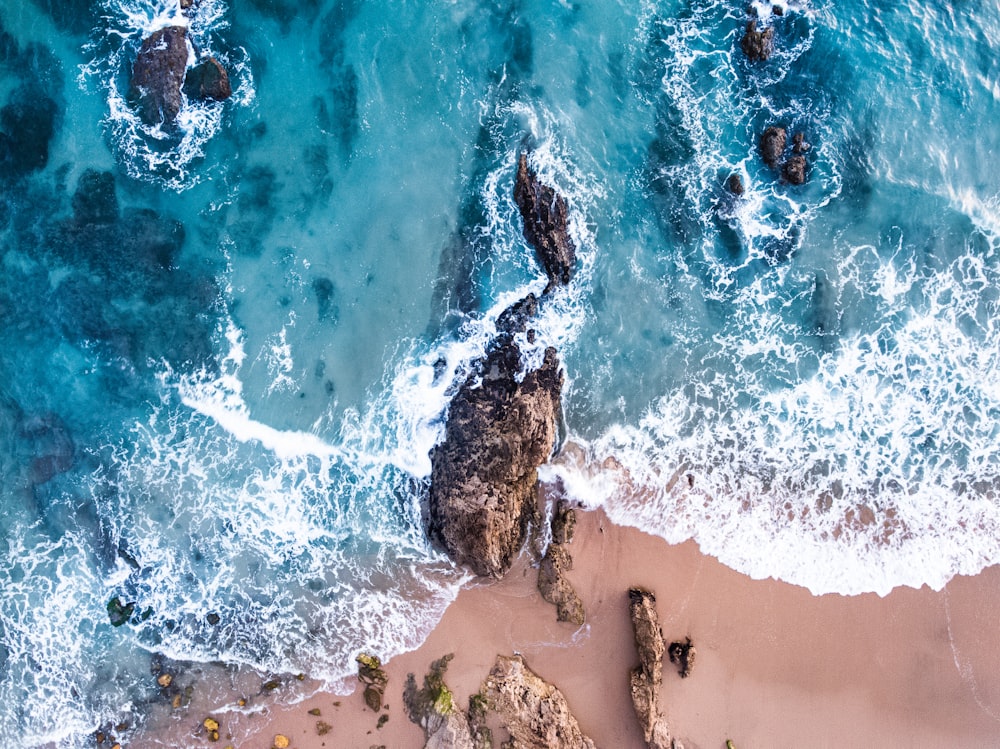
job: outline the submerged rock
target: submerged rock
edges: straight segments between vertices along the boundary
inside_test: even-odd
[[[774,29],[769,27],[759,31],[755,20],[750,20],[747,25],[746,31],[741,40],[741,49],[750,60],[761,61],[767,60],[773,53],[774,49]]]
[[[523,233],[526,241],[534,247],[538,259],[545,270],[549,281],[545,291],[550,291],[554,286],[568,284],[576,264],[576,250],[568,228],[568,207],[565,199],[549,186],[542,183],[533,169],[529,166],[526,153],[522,152],[519,157],[514,193],[514,198],[523,219]]]
[[[149,125],[173,125],[181,106],[181,91],[189,56],[186,27],[169,26],[157,30],[143,41],[133,67],[131,82],[132,95],[137,98],[140,117]]]
[[[763,159],[767,165],[773,168],[777,166],[781,159],[785,149],[787,140],[787,134],[784,128],[773,126],[769,126],[761,136],[759,146],[760,152]]]
[[[224,101],[232,95],[232,90],[227,71],[215,57],[208,56],[204,58],[196,65],[187,71],[184,81],[184,93],[190,99],[217,101]]]
[[[668,726],[659,709],[659,693],[662,682],[662,660],[666,650],[655,606],[655,596],[650,591],[634,588],[628,591],[630,613],[640,665],[630,672],[630,691],[636,714],[643,729],[644,737],[650,749],[676,749],[677,744],[671,739]]]
[[[594,749],[594,742],[583,733],[564,696],[556,687],[543,680],[529,669],[520,656],[499,656],[485,681],[483,692],[489,709],[496,713],[512,738],[513,746],[525,749]]]
[[[536,492],[537,468],[548,459],[554,447],[563,378],[555,348],[546,349],[541,367],[518,378],[521,372],[520,351],[510,336],[501,336],[480,365],[466,380],[450,405],[445,440],[431,452],[432,469],[428,508],[428,533],[457,563],[469,566],[478,575],[499,578],[506,573],[524,543],[528,523],[537,513]]]

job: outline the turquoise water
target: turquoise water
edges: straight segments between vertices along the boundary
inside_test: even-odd
[[[149,661],[157,653],[225,701],[236,682],[304,672],[330,686],[347,677],[360,650],[387,656],[419,645],[465,579],[423,537],[419,508],[450,396],[490,340],[499,311],[546,282],[524,240],[512,193],[517,153],[528,146],[536,169],[569,200],[580,261],[574,282],[542,306],[537,346],[558,345],[566,368],[565,436],[578,445],[545,469],[581,501],[675,543],[694,537],[705,551],[747,574],[848,594],[944,582],[1000,561],[1000,191],[1000,9],[975,3],[790,2],[780,18],[759,2],[760,22],[774,27],[777,53],[767,62],[749,63],[738,49],[747,13],[743,3],[333,2],[201,0],[188,22],[194,42],[228,66],[235,95],[225,103],[185,104],[176,135],[144,129],[127,101],[128,70],[144,35],[179,17],[172,2],[38,0],[0,6],[0,337],[0,582],[0,733],[28,746],[80,747],[96,729],[123,721],[140,731],[160,699]],[[760,132],[777,123],[809,141],[807,184],[785,185],[756,152]],[[135,605],[131,622],[113,628],[105,606],[113,598]],[[723,187],[734,172],[747,190],[738,200]]]

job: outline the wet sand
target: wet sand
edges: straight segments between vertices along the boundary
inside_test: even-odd
[[[975,577],[957,577],[942,591],[898,589],[888,596],[813,596],[804,589],[771,580],[752,580],[701,554],[693,542],[675,546],[635,530],[612,526],[601,511],[581,512],[571,551],[576,565],[570,576],[587,607],[588,623],[581,628],[555,622],[555,608],[541,600],[535,588],[536,573],[524,555],[505,580],[464,588],[422,647],[388,662],[387,721],[378,729],[378,715],[365,707],[360,688],[347,695],[319,695],[293,708],[273,707],[264,714],[234,717],[227,728],[236,749],[269,749],[276,734],[286,735],[295,749],[421,748],[423,733],[405,717],[401,695],[407,673],[416,672],[419,681],[432,661],[447,653],[456,653],[446,677],[462,707],[478,688],[497,654],[522,653],[533,670],[563,690],[583,728],[599,746],[627,749],[644,746],[627,692],[628,670],[638,664],[627,609],[627,587],[641,585],[655,592],[664,635],[669,641],[690,636],[698,651],[693,674],[685,680],[665,661],[661,704],[673,732],[689,747],[720,748],[731,738],[737,748],[823,746],[976,747],[996,745],[1000,738],[1000,567],[991,567]]]

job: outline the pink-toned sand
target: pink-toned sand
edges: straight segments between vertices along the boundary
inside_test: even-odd
[[[367,749],[372,746],[400,749],[423,747],[422,731],[406,719],[400,694],[409,671],[421,679],[432,660],[454,651],[447,679],[462,706],[477,689],[497,654],[522,653],[533,670],[562,689],[586,733],[601,747],[626,749],[644,746],[626,689],[629,669],[638,664],[626,605],[628,586],[643,586],[655,592],[664,635],[669,640],[690,636],[698,651],[693,675],[683,680],[666,661],[661,705],[675,734],[690,747],[721,749],[730,738],[738,749],[796,747],[1000,747],[1000,567],[991,567],[975,577],[956,578],[942,591],[898,589],[888,596],[813,596],[803,589],[771,580],[757,581],[728,569],[690,543],[674,546],[635,530],[612,526],[601,511],[580,512],[576,536],[570,548],[576,562],[571,578],[587,607],[588,622],[582,629],[555,622],[555,608],[541,600],[535,588],[536,574],[524,557],[504,581],[474,585],[463,590],[422,647],[388,662],[388,723],[377,729],[378,715],[365,708],[360,689],[347,696],[320,695],[292,709],[275,707],[263,714],[235,717],[223,729],[237,749],[269,749],[276,733],[290,737],[293,749]],[[326,734],[316,732],[319,720],[331,726]]]

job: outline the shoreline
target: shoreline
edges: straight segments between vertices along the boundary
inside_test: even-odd
[[[588,609],[584,627],[557,622],[554,606],[543,601],[536,588],[537,572],[524,552],[504,580],[477,582],[464,587],[422,646],[383,664],[389,679],[382,714],[366,708],[360,688],[347,695],[320,694],[292,707],[275,705],[254,715],[223,714],[223,740],[211,745],[202,731],[200,745],[269,749],[276,734],[287,736],[293,749],[422,748],[423,732],[407,718],[401,696],[408,672],[420,683],[432,661],[454,652],[445,680],[463,709],[486,676],[497,655],[519,652],[534,671],[561,690],[585,733],[601,747],[639,748],[645,746],[628,692],[628,671],[638,663],[628,610],[627,588],[636,585],[655,592],[663,635],[668,642],[690,636],[699,654],[690,678],[681,679],[670,661],[665,662],[660,705],[673,734],[688,747],[723,747],[730,738],[736,747],[866,746],[988,746],[1000,732],[1000,642],[991,634],[1000,610],[1000,565],[972,577],[956,577],[942,590],[898,588],[882,599],[875,594],[812,596],[806,589],[773,580],[752,580],[700,552],[693,541],[674,546],[635,529],[614,526],[601,510],[579,511],[576,535],[569,547],[575,566],[568,576]],[[189,711],[174,724],[186,737],[198,736],[203,714]],[[380,714],[390,717],[378,728]]]

